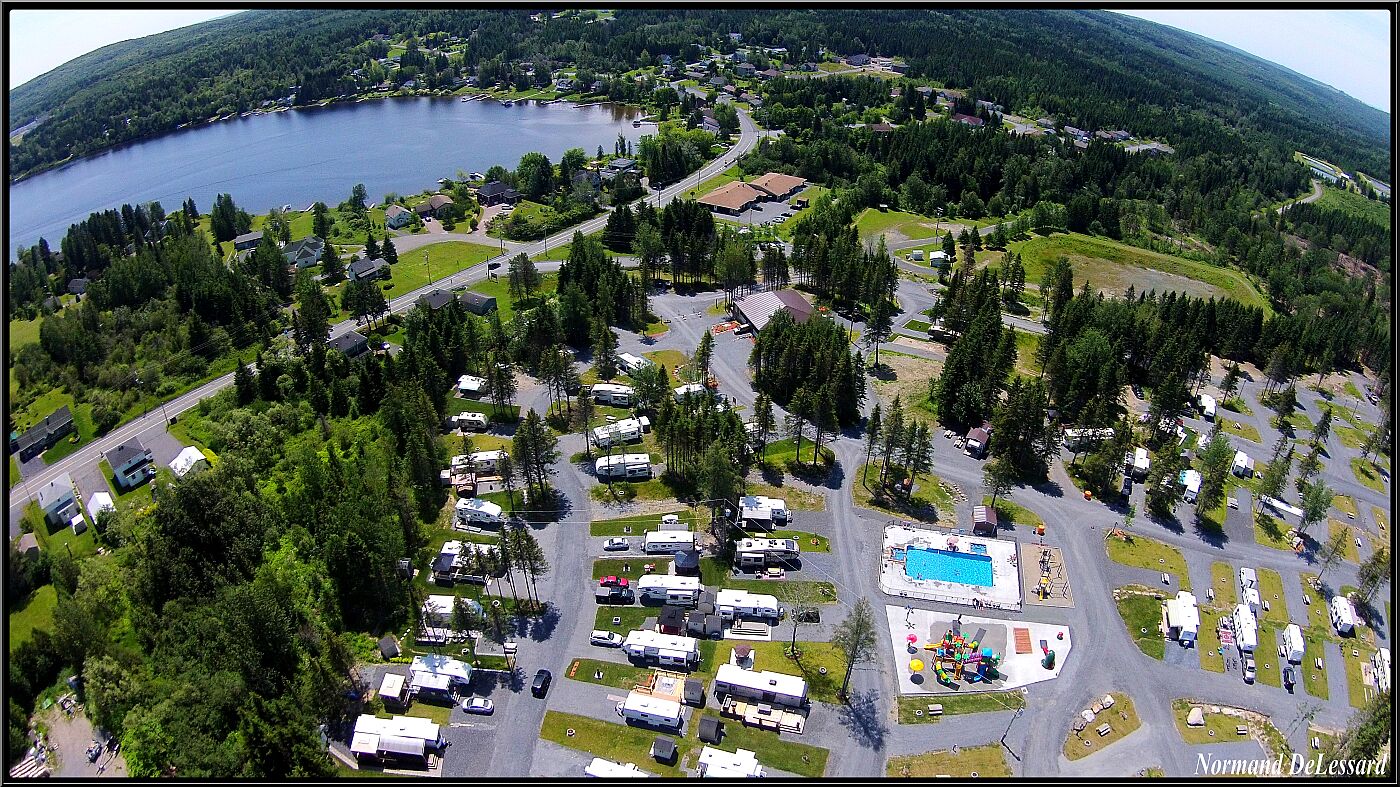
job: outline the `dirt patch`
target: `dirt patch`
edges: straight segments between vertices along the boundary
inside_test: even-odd
[[[53,776],[57,778],[127,778],[127,764],[119,753],[106,748],[95,762],[89,762],[86,753],[87,749],[94,741],[92,725],[80,706],[69,718],[56,704],[39,716],[39,721],[48,728],[48,742],[52,752],[50,762]]]
[[[1120,297],[1131,285],[1137,293],[1154,291],[1160,294],[1170,291],[1181,292],[1197,298],[1227,298],[1228,294],[1213,285],[1183,276],[1146,267],[1132,266],[1079,255],[1068,255],[1077,279],[1086,280],[1092,289]]]
[[[927,395],[929,381],[941,374],[943,363],[939,361],[890,353],[882,353],[880,359],[882,366],[886,367],[874,381],[875,390],[880,400],[887,406],[897,394],[905,406]]]

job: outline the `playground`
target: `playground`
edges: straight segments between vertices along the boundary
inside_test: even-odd
[[[971,607],[1020,611],[1022,602],[1021,579],[1015,542],[894,525],[885,528],[880,579],[881,590],[889,595],[967,605]]]
[[[1057,677],[1072,645],[1068,628],[1063,626],[955,615],[903,606],[888,605],[886,610],[895,656],[900,689],[903,694],[936,694],[1007,690]]]
[[[1029,589],[1026,602],[1033,605],[1060,607],[1073,607],[1074,603],[1067,570],[1059,548],[1032,543],[1021,543],[1020,548],[1020,564],[1022,586]]]

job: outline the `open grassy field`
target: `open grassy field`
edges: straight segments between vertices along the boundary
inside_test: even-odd
[[[689,530],[695,530],[698,518],[696,512],[690,508],[679,507],[674,510],[642,515],[590,522],[590,536],[610,536],[639,535],[659,529],[661,517],[668,513],[675,513]]]
[[[734,720],[724,720],[723,736],[719,744],[713,747],[732,753],[740,748],[755,752],[760,763],[766,768],[773,768],[811,778],[819,778],[824,775],[829,757],[829,750],[796,741],[792,736],[784,736],[779,733],[746,726]],[[692,720],[687,732],[687,738],[694,738],[698,742],[699,721]]]
[[[1283,583],[1280,573],[1271,569],[1261,568],[1256,572],[1261,600],[1270,606],[1268,610],[1262,610],[1262,620],[1277,622],[1280,627],[1288,625],[1290,621],[1287,608],[1287,602],[1283,590]]]
[[[1211,586],[1215,594],[1215,605],[1234,607],[1237,602],[1237,589],[1236,574],[1232,566],[1228,563],[1217,561],[1212,564],[1211,575]]]
[[[1198,297],[1223,296],[1270,311],[1267,298],[1239,271],[1129,246],[1112,240],[1075,233],[1058,233],[1011,244],[1011,248],[1022,255],[1027,281],[1040,281],[1053,262],[1061,255],[1068,257],[1074,270],[1076,285],[1088,281],[1092,288],[1114,294],[1122,293],[1131,284],[1140,292],[1149,290],[1185,292]]]
[[[1353,457],[1350,462],[1351,469],[1359,482],[1377,492],[1385,493],[1385,486],[1376,464],[1359,457]]]
[[[1141,536],[1130,534],[1124,539],[1113,537],[1105,539],[1106,548],[1109,558],[1123,565],[1172,574],[1180,584],[1182,590],[1191,591],[1191,585],[1185,562],[1180,550],[1165,543]]]
[[[1369,697],[1375,694],[1374,686],[1368,687],[1363,683],[1362,664],[1369,662],[1376,649],[1362,641],[1349,639],[1341,643],[1345,673],[1347,681],[1348,697],[1351,707],[1362,708]]]
[[[951,750],[933,751],[922,754],[891,757],[886,765],[886,776],[890,778],[902,778],[925,779],[942,776],[957,778],[967,778],[971,776],[1005,778],[1013,775],[1006,759],[1005,750],[997,743],[961,749],[954,755]]]
[[[39,334],[42,317],[37,317],[31,320],[9,320],[9,338],[8,345],[11,353],[28,344],[35,344],[39,342]]]
[[[649,755],[651,745],[657,734],[642,728],[556,711],[547,711],[540,732],[540,738],[617,762],[634,764],[649,772],[671,777],[685,777],[679,766],[697,746],[688,740],[667,735],[676,743],[678,753],[677,766],[664,766]]]
[[[1226,418],[1222,418],[1222,430],[1226,432],[1234,434],[1256,443],[1260,443],[1262,439],[1260,434],[1257,429],[1253,425],[1239,422]]]
[[[1116,605],[1130,635],[1140,650],[1147,655],[1161,661],[1165,654],[1165,643],[1160,630],[1162,615],[1160,602],[1152,596],[1144,593],[1146,589],[1141,586],[1127,586],[1116,591]]]
[[[1372,200],[1353,192],[1331,187],[1325,187],[1321,197],[1314,203],[1320,208],[1330,209],[1362,218],[1367,221],[1387,227],[1391,226],[1390,208],[1385,203]]]
[[[573,680],[614,687],[629,691],[639,685],[643,685],[652,674],[653,670],[620,663],[600,661],[594,659],[580,658],[573,661],[565,675]],[[597,677],[598,671],[602,671],[602,678]]]
[[[904,238],[913,239],[933,238],[941,230],[934,218],[897,210],[880,210],[876,208],[868,208],[857,217],[855,224],[862,240],[872,240],[875,236],[887,233],[896,233]]]
[[[1262,511],[1255,511],[1254,516],[1254,531],[1256,542],[1262,545],[1281,550],[1292,550],[1286,535],[1289,531],[1289,526],[1287,522]]]
[[[658,573],[664,575],[669,572],[669,563],[673,558],[648,555],[643,557],[606,558],[595,560],[593,564],[593,576],[595,580],[608,576],[615,576],[624,577],[635,583],[641,577],[650,573]],[[650,572],[646,571],[644,565],[655,565],[655,571]]]
[[[595,620],[594,629],[615,632],[625,635],[630,631],[640,629],[647,618],[657,616],[657,609],[638,606],[599,606],[595,614]],[[611,622],[615,617],[622,619],[616,625]]]
[[[1223,673],[1225,669],[1223,655],[1218,651],[1221,647],[1218,630],[1220,619],[1227,616],[1227,609],[1219,606],[1201,606],[1200,611],[1200,625],[1196,645],[1201,669],[1218,673]]]
[[[471,291],[496,298],[501,320],[508,323],[517,308],[528,308],[536,304],[539,298],[547,297],[556,291],[558,283],[557,273],[543,274],[541,284],[534,297],[517,301],[510,296],[507,279],[503,278],[493,280],[489,279],[471,286]]]
[[[1324,645],[1328,640],[1328,632],[1311,626],[1303,629],[1305,647],[1304,660],[1297,670],[1299,679],[1308,694],[1324,700],[1329,699],[1329,687],[1326,670],[1328,660]],[[1317,659],[1322,659],[1323,666],[1320,670],[1315,667]]]
[[[1015,373],[1027,378],[1035,377],[1040,374],[1041,368],[1036,358],[1040,343],[1040,335],[1025,331],[1017,330],[1013,328],[1012,332],[1015,337],[1017,354],[1014,369]]]
[[[32,638],[34,630],[52,631],[54,612],[57,605],[57,594],[55,588],[51,583],[36,589],[25,602],[8,616],[7,627],[9,639],[9,649],[12,653],[20,645]]]
[[[436,281],[481,263],[500,254],[498,247],[461,241],[446,241],[441,243],[432,244],[401,255],[399,263],[393,266],[390,281],[394,286],[386,292],[386,298],[404,294],[427,284],[431,281]]]
[[[1062,752],[1068,760],[1076,760],[1098,752],[1130,734],[1141,726],[1141,722],[1135,710],[1132,700],[1126,694],[1115,692],[1110,694],[1114,701],[1113,706],[1097,714],[1095,720],[1079,733],[1069,732]],[[1095,730],[1101,724],[1110,724],[1110,731],[1101,737]]]
[[[1354,518],[1359,513],[1354,499],[1345,495],[1336,495],[1333,500],[1333,504],[1336,509]]]
[[[1002,692],[981,692],[961,695],[919,696],[899,697],[898,702],[898,718],[900,724],[919,724],[936,723],[945,716],[971,714],[1012,710],[1027,706],[1024,691],[1006,691]],[[927,705],[942,704],[943,716],[934,715],[927,712]],[[916,716],[915,711],[924,712]]]

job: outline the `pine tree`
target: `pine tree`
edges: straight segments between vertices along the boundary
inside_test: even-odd
[[[391,238],[386,235],[381,246],[380,253],[383,259],[391,265],[396,265],[399,259],[396,248]]]
[[[605,321],[600,319],[594,322],[594,363],[600,377],[605,380],[612,380],[618,373],[617,338]]]
[[[876,402],[868,419],[866,425],[867,436],[866,441],[866,460],[865,464],[867,469],[880,445],[882,423],[882,416],[880,403]],[[866,480],[864,471],[862,477],[862,483]]]
[[[711,331],[705,330],[695,352],[693,359],[695,367],[699,375],[699,381],[703,384],[708,384],[713,351],[714,340]]]
[[[237,402],[240,407],[251,403],[257,396],[257,388],[252,374],[244,363],[240,361],[234,370],[234,382]]]
[[[379,247],[375,239],[372,231],[367,234],[364,250],[366,259],[371,260],[380,259],[381,255]]]
[[[324,246],[320,261],[323,275],[326,282],[332,284],[340,282],[345,276],[345,267],[334,246],[328,242]]]

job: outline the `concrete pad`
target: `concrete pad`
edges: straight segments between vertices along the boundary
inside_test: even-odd
[[[1008,690],[1058,677],[1071,650],[1072,640],[1067,627],[1019,620],[1015,621],[977,617],[888,605],[885,609],[894,653],[900,692],[907,695],[929,695]],[[985,629],[981,642],[998,653],[1001,658],[998,670],[1002,678],[989,684],[958,681],[952,689],[939,683],[934,676],[933,654],[923,648],[926,643],[940,640],[949,627],[957,624],[966,637]],[[1030,632],[1032,644],[1031,653],[1017,654],[1009,647],[1012,628],[1026,628]],[[1043,640],[1056,654],[1055,666],[1048,671],[1041,666],[1042,654],[1038,644]],[[910,661],[916,658],[924,662],[921,683],[914,683]],[[917,634],[916,654],[908,654],[908,634]]]

